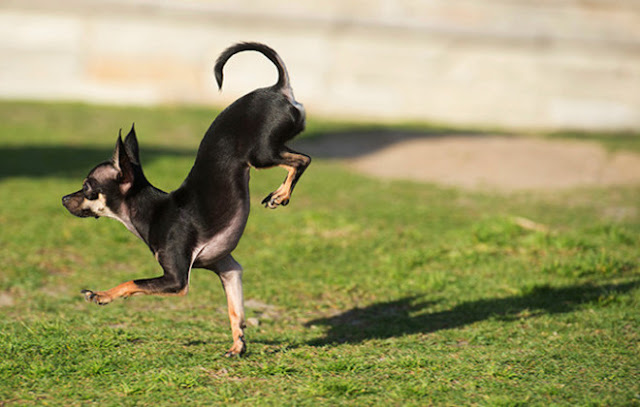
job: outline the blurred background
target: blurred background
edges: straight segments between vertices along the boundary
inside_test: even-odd
[[[223,93],[218,94],[211,70],[216,57],[226,47],[238,41],[262,41],[277,49],[287,64],[296,94],[310,113],[319,117],[382,122],[426,121],[469,126],[492,126],[509,129],[574,129],[607,130],[631,129],[640,127],[640,2],[635,0],[387,0],[375,1],[353,0],[297,1],[199,0],[1,0],[0,5],[0,99],[68,100],[130,105],[183,104],[223,106],[245,92],[274,81],[276,73],[269,61],[250,53],[238,55],[228,63]]]
[[[279,405],[286,399],[293,405],[417,405],[416,399],[432,405],[637,405],[640,401],[640,69],[640,0],[0,0],[0,407],[8,405]],[[307,130],[290,146],[314,158],[295,190],[291,205],[275,211],[260,208],[260,201],[283,181],[285,170],[253,171],[251,178],[251,218],[234,256],[243,264],[250,358],[233,362],[221,357],[230,340],[223,290],[215,273],[199,270],[191,274],[190,295],[179,298],[141,297],[99,308],[83,302],[81,289],[103,290],[129,280],[157,276],[162,271],[147,248],[118,222],[74,219],[61,205],[60,197],[79,189],[89,170],[111,156],[118,132],[136,122],[145,172],[154,186],[169,191],[180,186],[192,165],[202,134],[220,109],[248,91],[275,83],[276,69],[264,56],[249,52],[235,55],[226,66],[223,92],[217,91],[212,68],[223,49],[239,41],[261,41],[276,49],[288,66],[296,98],[307,108]]]

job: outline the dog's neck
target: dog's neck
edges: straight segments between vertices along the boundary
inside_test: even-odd
[[[168,194],[156,188],[148,183],[133,194],[124,201],[117,219],[132,233],[149,245],[149,232],[155,210],[160,201],[168,199]]]

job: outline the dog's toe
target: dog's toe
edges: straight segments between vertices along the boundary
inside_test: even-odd
[[[244,340],[241,336],[234,344],[229,351],[226,352],[224,356],[228,358],[235,357],[240,357],[244,355],[246,351],[246,345]]]
[[[98,305],[105,305],[111,302],[112,299],[107,295],[103,294],[99,292],[94,292],[90,290],[84,290],[80,291],[84,296],[86,301],[92,302],[97,304]]]
[[[91,301],[95,295],[96,294],[92,291],[87,289],[84,289],[80,292],[82,293],[86,301]]]
[[[276,199],[276,198],[273,193],[271,193],[264,199],[263,199],[262,203],[266,208],[275,209],[279,204]]]
[[[285,196],[280,194],[276,193],[277,191],[270,194],[264,199],[263,198],[262,204],[267,208],[274,209],[280,206],[286,206],[289,202],[289,198],[285,198]]]
[[[261,204],[265,205],[265,207],[272,208],[276,207],[272,205],[274,201],[273,197],[273,193],[270,194],[262,200]]]

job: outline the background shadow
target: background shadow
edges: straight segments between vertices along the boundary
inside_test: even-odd
[[[640,280],[616,284],[593,285],[589,283],[556,288],[547,286],[536,287],[525,294],[497,299],[484,299],[466,302],[444,311],[426,312],[435,302],[423,301],[424,296],[411,296],[397,300],[378,303],[362,308],[355,308],[335,316],[308,321],[305,326],[326,325],[329,329],[325,336],[308,343],[313,346],[321,346],[338,343],[357,343],[370,339],[379,339],[402,336],[407,334],[428,333],[465,326],[492,318],[503,320],[514,320],[522,318],[520,312],[527,310],[530,317],[546,314],[555,314],[571,312],[586,304],[592,303],[631,291],[640,285]]]
[[[100,163],[110,159],[114,148],[104,147],[82,147],[58,145],[50,146],[13,146],[0,148],[0,179],[11,177],[54,177],[75,179],[85,177],[91,169]],[[196,149],[189,149],[154,147],[141,147],[141,158],[143,166],[163,156],[177,156],[192,157],[195,161]]]
[[[402,129],[380,126],[373,126],[359,129],[327,132],[310,132],[309,136],[294,140],[291,144],[293,148],[317,158],[334,159],[344,159],[361,157],[389,147],[395,144],[411,140],[422,139],[433,139],[454,136],[483,136],[487,133],[469,130],[431,129]]]
[[[11,177],[48,177],[71,178],[83,177],[96,165],[109,159],[113,151],[113,147],[101,146],[35,145],[0,146],[0,179]],[[310,155],[314,158],[333,159],[342,159],[355,158],[369,154],[407,140],[445,137],[455,135],[480,136],[484,133],[462,130],[458,131],[443,129],[404,130],[381,126],[372,126],[363,128],[334,131],[311,131],[310,134],[293,140],[290,144],[293,148]],[[162,156],[170,156],[191,157],[195,160],[197,148],[190,148],[147,146],[142,145],[141,150],[141,158],[144,165]]]

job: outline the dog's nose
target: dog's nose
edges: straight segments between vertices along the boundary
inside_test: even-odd
[[[68,194],[67,196],[63,196],[62,198],[62,202],[63,206],[66,206],[69,199],[69,198]]]

